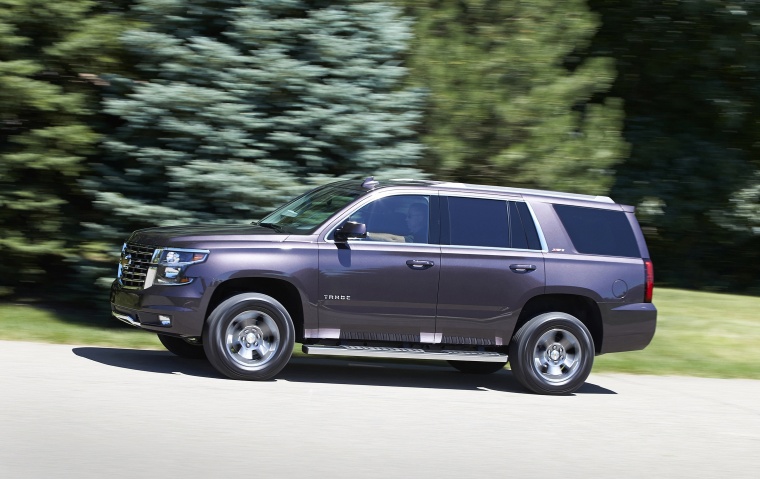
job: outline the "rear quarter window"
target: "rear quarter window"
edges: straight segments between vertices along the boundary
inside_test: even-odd
[[[566,230],[575,248],[579,253],[599,255],[629,257],[640,257],[639,249],[636,239],[625,212],[564,205],[554,205],[554,208]]]

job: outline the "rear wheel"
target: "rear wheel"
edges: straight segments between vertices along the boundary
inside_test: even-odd
[[[170,336],[161,333],[157,334],[158,338],[167,350],[180,357],[194,359],[204,359],[206,356],[202,344],[193,344],[180,337]]]
[[[231,297],[216,307],[209,317],[204,331],[203,344],[209,361],[220,373],[232,379],[255,380],[264,380],[272,378],[283,369],[289,360],[293,350],[295,333],[292,320],[287,310],[275,299],[266,295],[254,293],[246,293]]]
[[[593,364],[594,354],[593,340],[587,328],[580,320],[568,314],[559,312],[552,312],[536,316],[520,328],[513,338],[510,347],[509,360],[514,377],[527,389],[535,393],[555,395],[572,393],[582,386],[590,373]]]
[[[469,374],[489,374],[497,372],[505,368],[506,362],[491,362],[469,361],[447,361],[450,365],[461,372]]]

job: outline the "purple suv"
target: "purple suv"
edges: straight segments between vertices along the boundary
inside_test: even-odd
[[[295,342],[302,343],[305,354],[445,360],[465,373],[491,373],[501,370],[509,360],[513,376],[530,391],[545,394],[567,394],[579,389],[590,373],[595,355],[646,348],[654,335],[657,312],[652,302],[653,268],[633,207],[617,204],[607,197],[430,181],[399,180],[380,182],[369,179],[328,184],[294,199],[253,225],[164,227],[135,231],[125,243],[111,297],[113,316],[136,327],[155,332],[168,350],[182,357],[206,357],[220,373],[234,379],[262,380],[274,377],[289,361]]]

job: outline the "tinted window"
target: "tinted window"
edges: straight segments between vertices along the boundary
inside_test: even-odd
[[[367,229],[367,237],[363,240],[385,242],[430,243],[430,197],[421,195],[400,195],[382,198],[368,204],[351,214],[348,220],[365,224]]]
[[[515,226],[516,218],[514,211],[517,210],[517,216],[519,216],[522,229],[522,233],[524,233],[527,241],[527,249],[541,250],[541,244],[532,215],[531,215],[527,205],[523,202],[510,202],[511,206],[510,213],[511,223],[513,231],[513,248],[517,248],[520,246],[515,246],[514,238],[517,233],[517,227]]]
[[[507,203],[503,201],[483,199],[448,197],[448,215],[447,219],[449,236],[447,244],[456,245],[491,247],[497,247],[504,248],[509,247],[509,237]]]
[[[528,243],[527,236],[515,203],[510,201],[510,222],[511,246],[514,248],[528,249]]]
[[[561,205],[553,205],[571,239],[576,250],[581,253],[613,256],[634,257],[639,257],[639,248],[625,212]]]
[[[532,216],[525,202],[518,202],[483,199],[453,197],[449,198],[443,197],[444,213],[441,219],[442,231],[442,244],[508,248],[541,250],[541,243]]]

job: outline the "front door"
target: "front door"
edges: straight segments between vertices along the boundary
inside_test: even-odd
[[[352,213],[349,220],[366,224],[368,233],[365,239],[350,239],[347,243],[337,244],[329,239],[319,247],[319,337],[358,341],[431,342],[435,332],[436,307],[440,266],[440,245],[430,243],[431,234],[438,234],[430,228],[433,206],[429,195],[395,195],[378,199]]]

